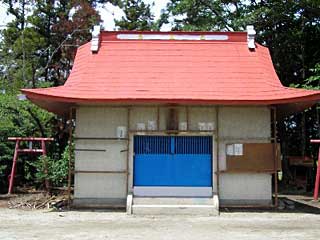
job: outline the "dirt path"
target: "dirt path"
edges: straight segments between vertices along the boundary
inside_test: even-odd
[[[264,239],[317,239],[320,234],[320,215],[299,213],[247,213],[243,212],[239,213],[222,213],[220,217],[197,217],[191,216],[161,217],[154,217],[128,216],[124,213],[116,212],[93,212],[77,211],[65,212],[31,211],[0,209],[0,239],[43,239],[47,240],[52,239],[187,239],[216,239],[232,240],[244,239],[248,240],[255,239],[263,240]]]

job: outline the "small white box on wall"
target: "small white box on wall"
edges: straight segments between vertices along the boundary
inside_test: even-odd
[[[124,126],[118,126],[117,129],[117,138],[125,138],[127,134],[127,128]]]

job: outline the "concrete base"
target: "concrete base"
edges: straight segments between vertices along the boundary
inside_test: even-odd
[[[72,207],[77,208],[125,208],[126,206],[126,199],[112,198],[76,198],[73,200]]]
[[[234,206],[258,206],[256,207],[263,206],[267,206],[272,205],[272,200],[270,199],[235,199],[220,199],[220,204],[224,206],[229,206],[227,205]]]
[[[215,194],[213,198],[194,197],[190,198],[173,198],[149,197],[133,197],[132,208],[132,214],[143,215],[195,215],[208,216],[219,215],[219,203],[218,198]]]

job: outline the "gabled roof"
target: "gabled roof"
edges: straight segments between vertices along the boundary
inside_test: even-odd
[[[100,43],[98,51],[94,54],[90,49],[90,43],[85,44],[78,49],[72,71],[64,86],[36,89],[23,89],[22,91],[33,102],[51,111],[62,112],[71,106],[79,104],[139,104],[143,103],[184,104],[252,105],[271,105],[301,103],[314,103],[320,99],[320,91],[315,91],[289,88],[282,86],[275,72],[268,49],[258,44],[254,50],[248,49],[246,32],[131,32],[123,31],[121,32],[101,32],[100,37]],[[158,36],[158,40],[151,36]]]

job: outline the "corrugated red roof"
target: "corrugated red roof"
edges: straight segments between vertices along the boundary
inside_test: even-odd
[[[227,40],[120,40],[115,37],[121,32],[102,32],[100,47],[97,53],[91,53],[89,42],[78,49],[72,71],[64,86],[40,89],[22,89],[28,98],[51,111],[62,103],[76,104],[81,103],[155,103],[197,104],[201,103],[227,105],[269,105],[313,101],[318,101],[320,97],[320,91],[315,91],[289,88],[282,86],[275,72],[268,49],[258,44],[253,52],[248,49],[246,33],[190,33],[195,34],[217,35],[221,34],[229,36]],[[191,34],[189,33],[173,33],[177,34]],[[173,34],[171,33],[156,33],[160,34]]]

